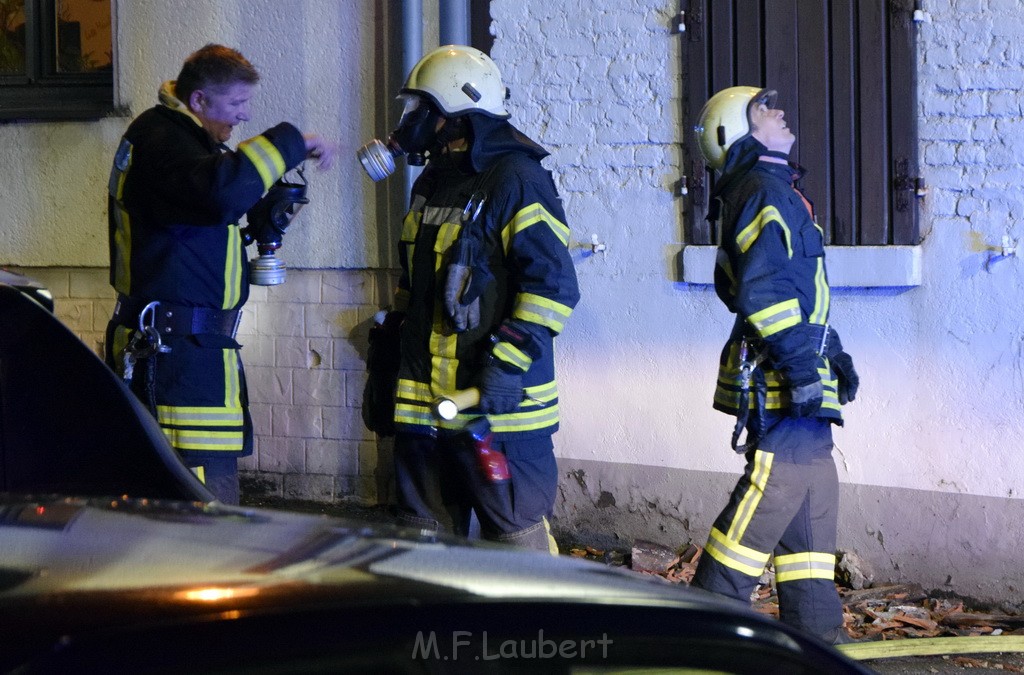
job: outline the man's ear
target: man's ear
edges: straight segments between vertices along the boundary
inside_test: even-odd
[[[199,113],[204,109],[205,93],[201,90],[195,90],[190,95],[187,104],[190,111],[195,114]]]

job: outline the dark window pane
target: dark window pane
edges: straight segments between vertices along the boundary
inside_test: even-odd
[[[24,75],[26,67],[25,51],[25,0],[0,0],[0,75]]]
[[[111,48],[112,42],[110,4],[109,0],[57,0],[57,24],[56,28],[57,70],[61,73],[84,73],[110,70],[112,61]]]

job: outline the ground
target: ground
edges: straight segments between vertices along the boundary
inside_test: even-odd
[[[937,637],[964,637],[955,650],[962,653],[932,656],[864,659],[864,664],[884,675],[947,674],[954,673],[1024,673],[1024,648],[1006,653],[970,653],[970,636],[1009,635],[1024,643],[1024,617],[989,608],[973,607],[967,600],[949,596],[933,597],[912,583],[896,586],[855,590],[839,587],[846,611],[847,628],[855,636],[881,645],[887,641]],[[243,497],[243,505],[321,514],[376,523],[395,523],[395,518],[387,506],[364,506],[346,502],[326,503],[265,497]],[[558,541],[566,555],[595,559],[610,565],[624,566],[629,564],[630,551],[601,551],[578,542]],[[675,582],[686,583],[699,551],[691,546],[688,551],[680,553],[661,575]],[[760,590],[753,607],[764,614],[778,615],[771,583],[766,583]]]

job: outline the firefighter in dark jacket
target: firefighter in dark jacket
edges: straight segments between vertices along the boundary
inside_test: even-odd
[[[234,126],[249,119],[249,102],[260,76],[238,51],[212,43],[188,56],[176,81],[164,82],[159,91],[159,104],[138,116],[127,129],[116,152],[108,186],[110,281],[119,296],[106,338],[106,359],[150,408],[174,449],[221,502],[238,503],[237,458],[252,453],[252,429],[243,370],[234,333],[249,292],[249,270],[239,221],[283,175],[309,157],[317,158],[322,169],[334,162],[334,146],[315,135],[304,135],[290,123],[281,123],[231,149],[226,146]]]
[[[510,124],[504,104],[507,94],[496,65],[483,52],[463,46],[445,46],[426,55],[413,69],[400,95],[407,108],[386,146],[377,140],[360,150],[360,158],[374,179],[383,178],[393,167],[393,156],[407,154],[410,164],[429,160],[414,184],[400,242],[401,275],[392,310],[371,339],[370,375],[364,407],[369,428],[385,435],[396,432],[394,453],[398,501],[404,520],[417,526],[468,534],[472,510],[477,514],[481,537],[557,553],[549,524],[558,483],[552,436],[559,424],[559,402],[554,367],[554,342],[579,299],[576,275],[568,250],[570,231],[551,174],[539,163],[548,153]],[[474,387],[479,389],[479,403],[447,421],[431,410],[435,399]],[[509,471],[486,474],[477,464],[486,452]],[[388,402],[396,381],[397,397],[393,409]]]
[[[719,297],[737,318],[722,353],[714,407],[737,418],[732,447],[745,456],[747,465],[727,505],[715,521],[692,584],[747,603],[772,555],[782,620],[835,644],[849,641],[834,580],[838,495],[837,474],[832,456],[832,424],[842,424],[841,405],[854,399],[860,381],[829,320],[830,292],[825,268],[823,232],[814,219],[813,207],[795,184],[803,171],[787,159],[796,139],[775,104],[776,92],[752,87],[731,87],[716,94],[704,106],[697,127],[698,144],[709,166],[719,172],[709,217],[719,223],[721,238],[714,283]]]

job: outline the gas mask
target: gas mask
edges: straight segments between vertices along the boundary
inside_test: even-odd
[[[275,253],[281,246],[284,233],[303,206],[310,201],[306,198],[307,184],[301,167],[296,170],[299,182],[288,182],[285,175],[273,184],[266,194],[247,213],[247,227],[242,230],[244,245],[256,243],[259,256],[250,261],[250,282],[256,285],[282,285],[286,279],[286,265],[276,257]]]
[[[357,150],[357,156],[367,174],[376,182],[388,177],[395,171],[395,158],[405,155],[407,163],[411,166],[422,166],[426,160],[426,155],[437,149],[443,140],[436,129],[443,115],[434,104],[421,96],[413,94],[404,94],[399,98],[404,99],[404,109],[397,128],[389,136],[385,143],[376,138]]]

